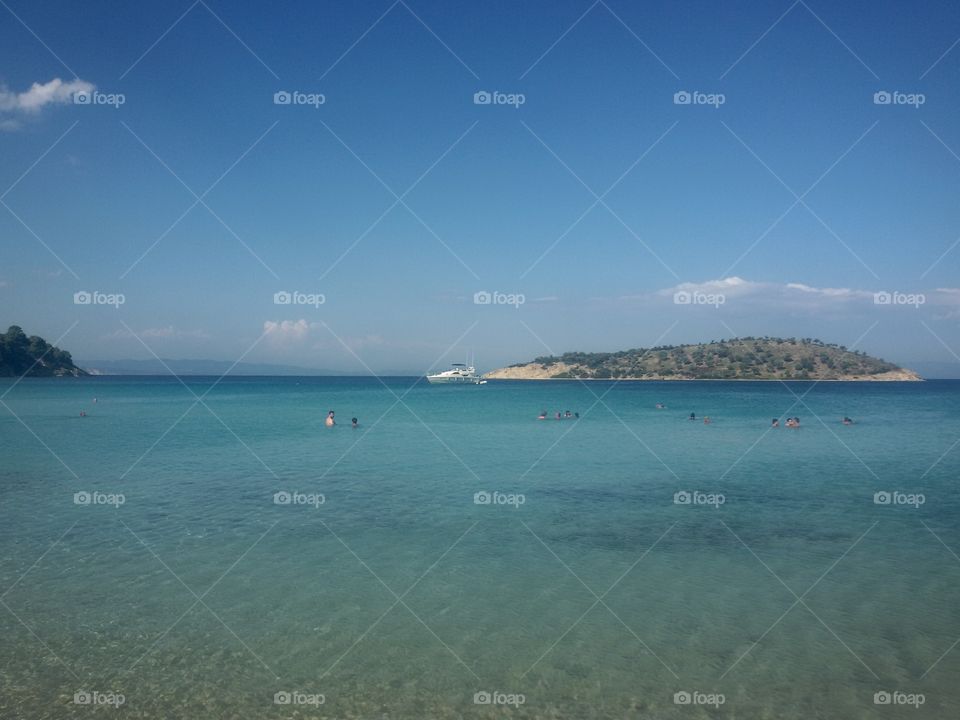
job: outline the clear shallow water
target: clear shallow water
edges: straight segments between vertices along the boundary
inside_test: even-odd
[[[220,381],[201,404],[173,378],[97,378],[80,380],[23,380],[5,396],[0,411],[0,717],[84,717],[109,710],[122,717],[665,718],[951,717],[960,712],[960,644],[960,557],[960,445],[960,383],[885,384],[675,383],[495,383],[469,388],[432,387],[403,380],[321,378],[239,378]],[[79,690],[124,694],[119,710],[74,704]],[[475,692],[523,693],[519,707],[474,705]],[[924,493],[922,506],[874,504],[877,491]],[[674,504],[674,493],[685,490],[725,496],[720,506]],[[74,504],[75,492],[123,493],[123,506]],[[923,693],[923,706],[875,705],[874,693]],[[724,694],[720,707],[674,703],[677,691]],[[475,492],[524,494],[521,506],[474,504]],[[323,505],[274,504],[277,491],[324,495]],[[274,704],[275,692],[324,695],[323,705]],[[580,411],[581,422],[534,419],[542,409]],[[768,430],[770,417],[800,415],[801,429]],[[215,379],[185,378],[190,390],[202,396]],[[331,407],[342,424],[327,430],[321,420]],[[690,411],[713,417],[711,426],[685,420]],[[852,428],[838,423],[844,413],[858,420]]]

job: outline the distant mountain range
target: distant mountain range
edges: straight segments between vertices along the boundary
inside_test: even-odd
[[[369,374],[364,372],[309,368],[298,366],[278,364],[241,362],[235,364],[231,361],[196,359],[165,359],[161,360],[154,359],[91,360],[78,363],[91,375],[168,375],[172,373],[178,375],[207,375],[218,376],[227,373],[237,376],[356,376]],[[389,370],[376,373],[381,376],[418,376],[424,373],[413,370]]]
[[[863,353],[813,339],[747,337],[697,344],[635,349],[611,353],[592,353],[572,352],[557,356],[538,357],[531,362],[514,365],[487,373],[485,377],[496,379],[565,379],[710,380],[880,380],[913,381],[922,379],[917,373]]]

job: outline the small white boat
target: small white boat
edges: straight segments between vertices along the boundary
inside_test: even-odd
[[[431,384],[481,384],[482,380],[473,366],[468,366],[463,363],[453,363],[450,369],[439,373],[426,375],[427,379]]]

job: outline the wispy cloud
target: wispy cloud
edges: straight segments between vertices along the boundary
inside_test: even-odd
[[[780,283],[748,280],[737,276],[698,282],[682,282],[674,286],[651,292],[619,296],[618,301],[636,301],[659,302],[669,300],[678,292],[716,294],[722,294],[729,300],[735,299],[763,304],[790,305],[808,307],[823,302],[867,300],[872,301],[875,290],[846,288],[817,287],[797,282]]]
[[[65,104],[71,103],[75,93],[89,93],[95,89],[95,85],[79,78],[65,81],[60,78],[55,78],[45,83],[33,83],[28,90],[17,93],[0,84],[0,131],[13,131],[21,128],[23,118],[37,115],[42,109],[50,105]]]
[[[838,300],[845,299],[872,299],[874,291],[845,288],[822,288],[796,282],[782,283],[751,281],[735,276],[727,278],[697,282],[684,282],[672,287],[661,290],[655,293],[662,297],[672,297],[676,292],[685,291],[690,292],[721,293],[730,298],[755,296],[759,299],[779,299],[788,301],[792,299],[801,301],[819,298]]]
[[[315,350],[325,350],[344,351],[340,340],[332,336],[328,330],[320,323],[300,319],[294,320],[264,321],[263,331],[268,342],[277,347],[291,348],[305,344],[305,341],[312,341],[309,347]],[[367,348],[383,346],[388,342],[381,336],[374,333],[362,336],[344,336],[340,338],[350,349],[356,352]]]
[[[265,321],[263,325],[263,331],[268,342],[275,344],[284,345],[299,342],[303,340],[309,335],[311,328],[311,324],[304,319],[295,320]]]
[[[211,336],[205,330],[180,330],[171,325],[164,327],[146,328],[146,329],[135,331],[137,337],[147,339],[178,339],[182,338],[209,339]],[[104,336],[104,339],[125,339],[135,337],[134,333],[127,329],[123,328]]]

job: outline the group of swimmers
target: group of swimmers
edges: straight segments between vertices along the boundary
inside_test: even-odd
[[[333,410],[330,410],[325,420],[325,427],[332,427],[336,425],[335,418],[335,414]],[[358,420],[355,416],[351,420],[351,425],[354,429],[358,427]]]
[[[785,427],[796,428],[800,426],[800,421],[799,417],[789,417],[785,422]],[[775,428],[780,426],[779,418],[773,418],[770,426]]]
[[[572,418],[579,419],[579,412],[572,413],[568,409],[562,415],[561,412],[557,411],[555,417],[555,419],[559,420]],[[538,420],[543,420],[547,419],[548,415],[547,410],[543,409],[538,416]]]
[[[785,422],[785,427],[796,428],[800,427],[800,421],[799,417],[790,417]],[[854,421],[850,417],[846,415],[842,417],[841,421],[843,425],[853,425]],[[770,426],[775,428],[780,426],[779,418],[773,418]]]

